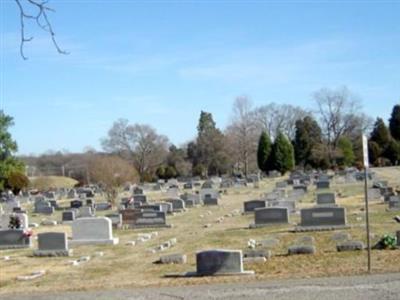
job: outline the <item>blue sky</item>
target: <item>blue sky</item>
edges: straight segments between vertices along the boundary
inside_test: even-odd
[[[56,12],[50,15],[60,46],[71,53],[67,56],[57,54],[46,34],[27,24],[27,30],[34,35],[34,41],[25,45],[25,52],[29,59],[24,62],[19,55],[19,16],[14,0],[1,0],[1,92],[0,107],[16,119],[12,132],[19,145],[21,154],[41,153],[49,149],[76,152],[90,146],[100,149],[100,141],[117,118],[128,118],[130,122],[151,124],[160,133],[167,135],[173,143],[180,144],[194,137],[200,110],[212,112],[219,127],[223,128],[229,120],[233,101],[236,96],[248,95],[256,106],[272,102],[295,104],[313,110],[312,93],[323,87],[333,88],[345,85],[361,98],[365,112],[373,117],[380,116],[387,119],[394,104],[400,103],[400,1],[177,1],[79,0],[49,1]]]

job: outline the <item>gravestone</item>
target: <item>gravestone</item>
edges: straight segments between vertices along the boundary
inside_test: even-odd
[[[382,197],[380,189],[376,188],[370,188],[370,190],[369,188],[367,192],[368,196],[368,199],[372,201],[375,200],[381,200],[381,195]]]
[[[111,209],[111,204],[107,202],[100,202],[102,203],[98,203],[96,206],[96,210],[101,211],[103,211]]]
[[[123,224],[130,228],[155,227],[171,227],[166,224],[166,212],[148,212],[129,209],[121,210]]]
[[[392,196],[391,198],[390,196],[389,205],[389,210],[391,210],[395,211],[400,210],[400,197],[398,196]]]
[[[397,246],[400,247],[400,231],[398,231],[396,232],[397,242]]]
[[[46,214],[50,214],[54,213],[54,207],[52,207],[50,203],[46,201],[37,201],[39,202],[35,202],[34,207],[34,211],[35,213]]]
[[[328,180],[320,180],[316,182],[316,188],[319,189],[329,189],[330,187],[330,181]]]
[[[133,195],[133,200],[134,202],[138,202],[142,204],[146,204],[147,202],[147,196],[143,194],[137,194]]]
[[[218,198],[215,198],[209,195],[205,195],[207,196],[203,199],[203,204],[206,206],[210,206],[219,205],[219,203]]]
[[[335,206],[336,204],[336,198],[335,193],[321,193],[317,194],[317,205],[326,205]]]
[[[27,229],[29,226],[28,215],[25,213],[12,213],[10,214],[4,214],[0,215],[0,229],[9,229],[10,221],[12,217],[17,217],[20,221],[20,227],[17,229]]]
[[[300,226],[303,227],[346,227],[346,212],[345,208],[337,207],[313,207],[315,208],[301,209],[301,222]]]
[[[70,202],[70,208],[78,208],[78,209],[83,206],[83,201],[79,200],[74,200]]]
[[[211,181],[208,181],[204,182],[201,188],[202,189],[213,189],[214,185],[215,184]]]
[[[276,182],[276,185],[275,183],[276,188],[286,188],[287,186],[287,181],[278,181],[280,182]]]
[[[76,219],[72,224],[72,237],[71,244],[75,245],[90,244],[110,244],[114,245],[119,243],[119,239],[113,237],[112,227],[112,223],[109,218],[101,217],[95,218],[84,218]]]
[[[298,185],[293,185],[293,189],[294,191],[299,190],[305,193],[306,193],[308,189],[306,185],[300,184],[296,184]]]
[[[211,189],[201,189],[199,194],[200,196],[201,201],[205,201],[204,200],[206,197],[211,198],[219,198],[219,192],[217,190]]]
[[[78,218],[85,218],[94,217],[95,215],[94,211],[93,211],[92,207],[88,206],[83,206],[79,208],[78,214]]]
[[[151,204],[153,205],[148,204],[146,205],[142,205],[138,208],[142,211],[149,212],[160,212],[162,211],[162,207],[161,204]]]
[[[75,190],[73,189],[72,189],[68,191],[67,195],[67,199],[75,199],[77,196],[77,194]]]
[[[296,211],[296,202],[292,200],[286,199],[282,199],[284,200],[280,200],[272,201],[268,202],[268,207],[274,207],[287,208],[290,214],[291,213],[295,213]]]
[[[29,237],[23,229],[6,229],[4,230],[0,230],[0,249],[5,249],[26,248],[30,248],[32,245],[32,239],[30,235]]]
[[[173,211],[173,204],[168,202],[161,202],[159,203],[155,203],[155,205],[159,205],[161,208],[161,210],[159,211],[167,213],[172,213]]]
[[[182,199],[178,198],[174,199],[168,199],[165,201],[172,204],[173,212],[180,212],[184,210],[185,210],[185,203]]]
[[[254,210],[255,214],[255,224],[250,226],[253,227],[258,227],[267,225],[288,224],[289,222],[289,213],[287,208],[274,207],[272,208],[258,208]]]
[[[242,250],[210,250],[196,253],[196,268],[197,266],[196,274],[200,276],[223,275],[234,275],[251,274],[255,274],[251,271],[244,271],[243,268]]]
[[[144,193],[143,189],[139,187],[135,187],[133,191],[133,194],[136,195],[143,195]]]
[[[266,201],[264,200],[250,200],[252,201],[248,201],[244,202],[244,211],[245,213],[249,213],[254,212],[255,209],[258,208],[265,208],[266,206]]]
[[[187,206],[200,205],[201,203],[200,199],[200,195],[196,194],[190,194],[186,193],[182,195],[181,196],[180,198],[185,201],[185,205]],[[189,204],[192,203],[191,205]]]
[[[68,242],[66,233],[60,232],[49,232],[45,233],[38,233],[38,250],[34,250],[34,256],[68,256],[71,254],[71,250],[68,249]]]
[[[104,216],[110,219],[112,223],[112,227],[115,228],[121,228],[122,224],[122,215],[119,213],[114,213],[112,214],[108,214]]]
[[[64,211],[62,214],[62,222],[71,222],[75,220],[76,219],[76,215],[75,211],[71,210],[72,211]]]
[[[191,183],[186,183],[183,185],[183,189],[188,190],[192,190],[193,188],[193,184]]]

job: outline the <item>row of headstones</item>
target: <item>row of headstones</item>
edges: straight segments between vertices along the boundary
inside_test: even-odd
[[[85,218],[77,219],[71,223],[72,229],[72,240],[69,242],[74,245],[87,244],[117,244],[119,240],[113,236],[112,226],[112,222],[109,218],[103,217],[99,217],[95,218]],[[68,243],[65,233],[43,233],[38,235],[39,254],[44,255],[51,255],[51,252],[47,253],[45,251],[56,251],[52,255],[61,255],[68,253]],[[31,232],[24,229],[6,229],[4,230],[0,230],[0,249],[24,248],[28,248],[32,247],[32,239]]]
[[[346,219],[346,208],[329,206],[320,206],[322,207],[317,207],[302,209],[300,211],[300,216],[301,220],[299,224],[300,228],[310,228],[333,227],[345,227],[347,222]],[[252,227],[257,227],[269,225],[284,224],[290,224],[290,214],[288,208],[278,207],[271,207],[269,208],[258,208],[254,209],[255,223],[249,226]]]

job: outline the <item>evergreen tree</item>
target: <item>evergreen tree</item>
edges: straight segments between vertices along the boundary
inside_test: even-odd
[[[274,169],[282,173],[293,170],[295,165],[294,152],[293,146],[286,136],[283,133],[279,132],[275,140],[273,147],[273,154],[272,156],[274,164]]]
[[[354,164],[355,158],[354,152],[353,150],[353,146],[349,138],[343,136],[339,139],[338,143],[338,147],[341,153],[338,161],[340,165],[345,166],[350,166]]]
[[[296,162],[300,165],[305,166],[309,165],[313,167],[320,167],[316,162],[312,157],[313,150],[316,146],[322,142],[322,134],[321,129],[316,121],[312,117],[308,116],[303,119],[296,122],[296,129],[294,141],[294,147]]]
[[[12,138],[11,134],[9,132],[9,128],[14,125],[13,118],[7,115],[0,109],[0,191],[4,189],[7,183],[8,178],[11,173],[16,172],[22,172],[23,174],[24,168],[23,163],[15,158],[14,156],[18,149],[17,144]]]
[[[389,144],[385,151],[384,156],[386,158],[390,161],[392,165],[398,165],[398,163],[400,160],[400,142],[399,142],[394,139],[392,139]]]
[[[389,121],[389,125],[391,136],[395,139],[399,141],[400,141],[400,105],[395,105],[393,108],[390,120]]]
[[[368,144],[369,160],[371,164],[376,165],[378,161],[378,160],[382,153],[382,149],[381,148],[376,142],[369,140]]]
[[[272,143],[270,137],[265,131],[261,133],[258,145],[257,156],[258,168],[264,172],[268,172],[268,164],[269,162],[272,149]]]
[[[381,118],[377,118],[376,122],[375,122],[373,130],[370,137],[370,141],[372,141],[378,144],[380,148],[384,151],[389,144],[389,143],[391,139],[390,133],[387,127],[384,122]]]

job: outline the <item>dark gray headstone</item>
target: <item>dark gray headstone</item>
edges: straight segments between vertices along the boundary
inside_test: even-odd
[[[79,200],[74,200],[70,202],[70,207],[73,208],[79,208],[83,206],[83,201]]]
[[[261,208],[255,209],[255,224],[256,226],[263,225],[286,224],[290,223],[289,222],[289,216],[288,209],[286,208],[275,207],[273,208]]]
[[[319,189],[329,189],[330,187],[330,181],[326,180],[320,180],[316,182],[316,188]]]
[[[24,230],[18,229],[10,229],[8,230],[0,230],[0,249],[4,249],[25,248],[30,248],[32,245],[32,239],[24,233]]]
[[[206,276],[224,274],[240,274],[245,273],[243,269],[242,251],[238,250],[208,250],[210,251],[197,252],[196,257],[197,275]]]
[[[321,194],[317,194],[317,205],[336,205],[336,198],[335,193],[319,193]]]
[[[62,221],[65,222],[74,221],[76,217],[76,215],[75,211],[71,211],[73,210],[69,211],[64,211],[62,214]]]
[[[250,200],[252,201],[248,201],[244,202],[244,212],[255,212],[253,211],[257,208],[265,208],[266,206],[266,201],[264,200]]]
[[[70,253],[68,249],[68,242],[66,233],[60,232],[49,232],[43,233],[38,234],[38,250],[34,252],[34,256],[68,256]]]
[[[123,225],[133,228],[139,227],[137,228],[144,227],[169,227],[166,223],[166,212],[156,212],[158,211],[148,212],[129,209],[121,210]]]
[[[337,207],[314,207],[316,208],[302,209],[301,212],[301,227],[309,227],[342,226],[346,226],[346,212],[345,208]]]

